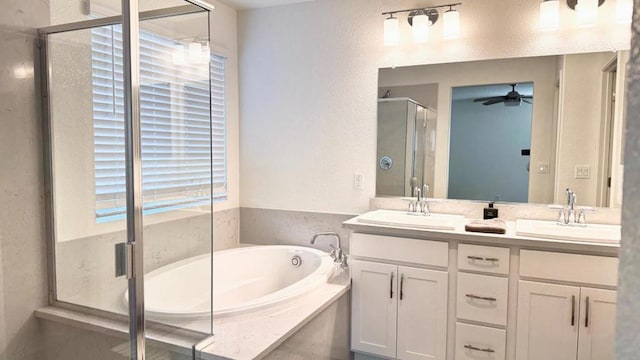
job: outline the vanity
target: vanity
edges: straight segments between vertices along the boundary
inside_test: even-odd
[[[619,239],[619,226],[603,226],[612,233],[603,233],[594,224],[595,237],[588,231],[574,232],[551,221],[508,221],[506,234],[471,233],[464,230],[465,217],[461,215],[440,215],[440,228],[401,211],[376,210],[346,221],[342,225],[351,231],[352,313],[351,346],[356,359],[465,359],[526,360],[549,359],[576,360],[614,360],[615,313]],[[562,227],[554,237],[546,227],[551,225]]]

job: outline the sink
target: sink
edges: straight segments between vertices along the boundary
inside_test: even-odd
[[[585,226],[568,226],[560,225],[552,221],[526,220],[520,219],[516,221],[516,235],[523,236],[552,239],[575,241],[603,242],[606,243],[619,243],[621,238],[621,227],[617,225],[588,224]]]
[[[376,210],[361,215],[357,217],[357,222],[382,225],[408,227],[415,228],[442,230],[455,230],[459,225],[463,224],[464,216],[460,215],[438,214],[433,213],[427,216],[415,215],[409,215],[406,211],[384,210]]]

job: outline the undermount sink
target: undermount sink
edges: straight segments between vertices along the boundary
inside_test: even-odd
[[[573,226],[561,225],[552,221],[528,220],[520,219],[516,221],[516,234],[521,236],[574,241],[584,241],[614,243],[619,243],[621,238],[621,227],[617,225],[589,224],[585,226]]]
[[[421,215],[409,215],[406,211],[384,210],[381,209],[369,212],[356,217],[358,222],[382,225],[407,227],[416,228],[442,230],[455,230],[459,225],[463,224],[464,216],[460,215],[438,214],[433,213],[425,216]]]

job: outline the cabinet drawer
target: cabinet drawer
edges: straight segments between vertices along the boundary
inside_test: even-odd
[[[442,242],[387,236],[358,233],[353,233],[350,240],[350,251],[352,256],[366,258],[388,260],[398,262],[412,263],[431,266],[444,267],[448,267],[448,242]]]
[[[476,271],[495,274],[509,274],[509,259],[510,252],[509,248],[464,244],[460,244],[458,248],[458,269]]]
[[[590,284],[610,286],[617,286],[617,279],[618,259],[614,257],[597,256],[573,254],[550,252],[527,250],[521,250],[520,255],[520,277],[527,277],[566,281]]]
[[[506,278],[465,273],[458,273],[457,284],[457,318],[481,322],[498,325],[506,326],[507,319],[508,279]]]
[[[506,331],[487,327],[460,323],[456,323],[455,360],[475,360],[479,359],[498,360],[505,360]]]

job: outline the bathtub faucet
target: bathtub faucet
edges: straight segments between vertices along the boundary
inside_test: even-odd
[[[336,240],[336,244],[335,248],[332,244],[328,245],[332,248],[330,255],[335,263],[339,263],[343,267],[347,267],[347,257],[344,253],[341,247],[341,240],[339,235],[335,232],[322,232],[314,235],[311,241],[311,245],[315,244],[317,238],[323,236],[333,236]]]

